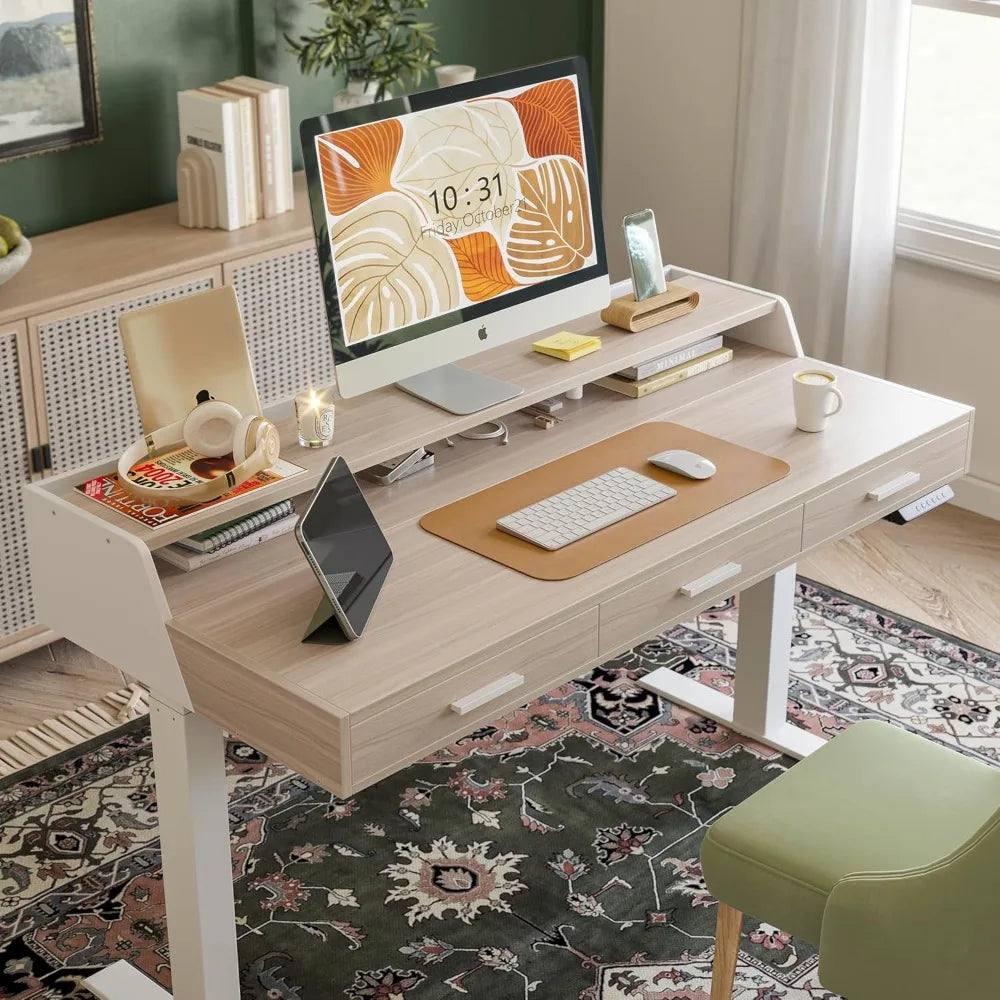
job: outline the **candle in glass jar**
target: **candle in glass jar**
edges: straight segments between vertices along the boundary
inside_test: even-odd
[[[294,402],[299,444],[304,447],[317,448],[328,446],[332,441],[334,432],[334,404],[322,390],[311,389],[297,395]]]

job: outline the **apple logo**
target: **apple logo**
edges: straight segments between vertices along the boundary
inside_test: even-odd
[[[481,341],[485,341],[488,335],[487,330],[485,325],[482,325],[478,331],[478,336]]]

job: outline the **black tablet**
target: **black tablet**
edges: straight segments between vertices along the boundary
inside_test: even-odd
[[[329,465],[296,527],[296,537],[333,609],[333,614],[348,639],[357,639],[364,630],[392,563],[392,552],[359,486],[343,458],[337,457]]]

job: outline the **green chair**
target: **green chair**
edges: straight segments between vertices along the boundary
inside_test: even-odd
[[[704,876],[719,905],[711,1000],[731,1000],[744,911],[819,946],[821,986],[854,1000],[939,1000],[952,997],[982,998],[1000,996],[1000,770],[884,723],[861,721],[730,811],[710,827],[700,851]]]

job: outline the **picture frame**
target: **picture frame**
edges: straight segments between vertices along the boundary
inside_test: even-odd
[[[99,101],[94,53],[92,0],[0,0],[0,163],[23,157],[97,142],[101,138]]]

